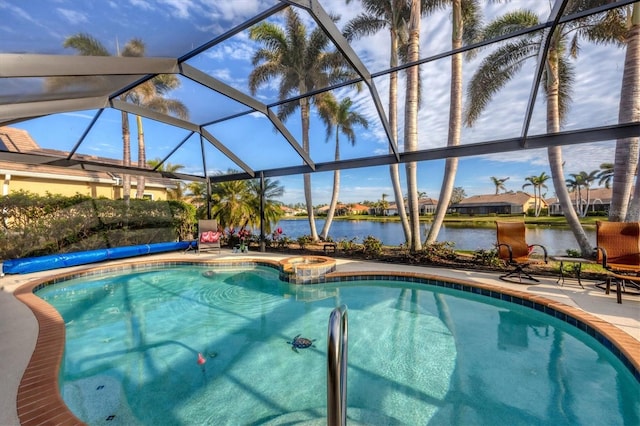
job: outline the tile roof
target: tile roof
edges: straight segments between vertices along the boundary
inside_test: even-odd
[[[40,149],[37,143],[34,141],[26,130],[9,127],[0,127],[0,141],[2,145],[0,149],[5,151],[22,153],[38,151]]]
[[[117,177],[121,177],[121,173],[116,173],[78,169],[72,167],[64,168],[42,164],[30,164],[4,161],[0,161],[0,172],[33,173],[40,173],[50,175],[52,179],[58,177],[62,180],[72,176],[85,178],[89,180],[103,179],[112,180]],[[53,149],[41,148],[26,130],[19,129],[6,126],[0,127],[0,150],[19,153],[25,153],[45,155],[52,155],[66,157],[68,152]],[[121,165],[123,160],[117,159],[107,158],[90,155],[74,154],[73,158],[77,159],[98,161],[104,164],[110,164]],[[146,180],[147,185],[174,187],[175,185],[174,181],[170,179],[147,177]]]
[[[457,205],[475,205],[499,204],[522,205],[531,200],[534,196],[522,191],[516,192],[485,195],[479,195],[471,196],[460,201]]]

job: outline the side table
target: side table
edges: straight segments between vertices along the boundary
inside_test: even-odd
[[[576,257],[558,256],[551,256],[550,259],[554,261],[560,262],[559,271],[560,269],[560,276],[558,277],[557,284],[564,285],[565,278],[564,263],[571,263],[576,264],[575,270],[578,283],[580,287],[584,289],[584,287],[581,281],[581,273],[582,263],[592,264],[596,262],[589,259]]]

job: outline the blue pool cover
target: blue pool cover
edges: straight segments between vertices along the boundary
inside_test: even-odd
[[[2,274],[19,274],[36,272],[79,265],[88,264],[108,260],[124,258],[163,252],[179,250],[185,250],[195,243],[194,241],[183,241],[179,242],[171,242],[159,243],[94,250],[88,251],[67,253],[27,258],[5,260],[2,264]]]

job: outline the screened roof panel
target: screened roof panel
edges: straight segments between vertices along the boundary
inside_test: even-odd
[[[147,160],[162,160],[170,156],[172,152],[191,132],[182,128],[166,124],[142,117],[141,119],[144,133],[145,156]],[[138,130],[135,118],[131,117],[130,121],[131,131],[131,150],[132,162],[138,162]],[[121,135],[120,135],[120,147],[122,150]],[[197,154],[196,158],[200,161],[200,156]],[[179,163],[186,167],[187,163]]]
[[[570,101],[564,118],[563,129],[572,130],[590,127],[608,126],[619,123],[619,109],[622,81],[625,59],[625,49],[616,46],[596,44],[581,40],[577,58],[570,60],[573,73],[570,91]]]
[[[469,51],[462,61],[463,84],[461,144],[470,144],[495,139],[503,139],[519,137],[522,133],[535,75],[540,43],[545,33],[543,29],[517,37]],[[544,98],[544,91],[538,91],[536,99],[537,103]],[[515,60],[504,59],[514,55]]]
[[[187,110],[188,115],[185,119],[198,125],[201,125],[249,110],[248,107],[232,99],[206,87],[204,87],[198,82],[180,75],[176,75],[179,86],[174,90],[169,91],[166,95],[162,96],[165,99],[181,103]],[[159,109],[161,113],[177,116],[175,112]],[[138,100],[127,97],[126,102],[135,104]],[[152,100],[145,101],[143,98],[142,103],[148,102],[151,105]],[[151,109],[158,109],[150,106]],[[135,90],[141,86],[136,86]]]
[[[234,146],[234,153],[244,160],[254,170],[285,167],[300,162],[299,157],[294,148],[276,129],[272,123],[263,113],[253,113],[205,127],[206,129],[226,146]],[[296,141],[292,140],[295,144],[299,146]]]
[[[68,0],[6,0],[0,5],[5,19],[0,28],[0,124],[28,129],[41,146],[69,152],[80,141],[77,154],[121,157],[121,111],[130,114],[132,160],[137,159],[135,116],[142,117],[148,159],[169,157],[168,162],[184,164],[184,170],[203,170],[199,135],[203,134],[207,155],[207,172],[237,169],[252,175],[263,169],[276,177],[281,167],[288,167],[287,174],[314,171],[317,163],[339,168],[408,161],[404,145],[404,64],[398,72],[398,155],[389,155],[389,32],[384,29],[349,43],[340,34],[348,21],[364,11],[359,1],[348,5],[333,0],[307,1],[169,2],[165,1],[79,2]],[[589,131],[591,140],[616,137],[595,127],[612,125],[619,135],[634,129],[617,124],[624,50],[613,44],[597,44],[586,40],[584,31],[568,32],[564,52],[570,52],[572,36],[578,34],[581,45],[577,59],[566,57],[573,67],[576,79],[563,129],[575,132],[559,143],[574,143],[583,137],[575,131]],[[522,66],[496,91],[471,127],[462,127],[461,144],[471,146],[466,155],[487,152],[485,146],[475,148],[478,142],[493,142],[491,150],[512,150],[514,145],[500,144],[503,139],[545,134],[540,143],[555,140],[547,134],[545,92],[537,47],[531,50]],[[419,154],[412,159],[445,158],[455,151],[446,151],[449,120],[451,57],[451,10],[449,6],[422,17],[421,58],[422,103],[419,113]],[[304,6],[293,8],[309,34],[315,29],[326,30],[327,47],[347,64],[341,74],[325,80],[307,70],[305,84],[292,81],[281,91],[282,72],[265,68],[261,80],[252,61],[265,44],[251,39],[250,31],[258,23],[284,28],[287,4]],[[530,9],[538,19],[494,33],[500,43],[478,40],[476,56],[462,61],[463,109],[469,101],[468,84],[484,59],[505,44],[528,40],[541,47],[562,3],[531,0],[503,2],[478,2],[484,24],[515,10]],[[355,108],[370,121],[370,129],[356,129],[356,147],[341,143],[341,165],[331,165],[335,152],[314,105],[310,110],[310,153],[300,152],[303,143],[299,93],[306,99],[328,92],[353,98]],[[166,92],[164,97],[182,102],[190,111],[186,120],[127,101],[125,93],[162,74],[175,74],[182,86]],[[102,46],[105,56],[78,56],[83,47],[64,47],[65,39],[82,34],[90,35]],[[130,42],[138,37],[144,44],[144,58],[122,58]],[[580,28],[581,23],[566,21],[577,12],[566,7],[560,20],[561,30]],[[277,151],[276,162],[266,160],[259,148],[264,140]],[[344,82],[363,81],[363,91],[357,94]],[[618,0],[623,7],[608,13],[628,13],[631,0]],[[587,12],[578,16],[590,22],[600,17]],[[604,12],[610,2],[604,0],[593,3]],[[251,76],[258,82],[254,96],[250,88]],[[257,66],[273,57],[257,56]],[[287,112],[283,121],[277,119],[280,112]],[[104,112],[91,124],[101,107]],[[334,24],[330,16],[341,16]],[[301,38],[293,47],[304,45]]]
[[[107,96],[125,86],[134,82],[143,77],[143,75],[127,76],[98,76],[76,77],[58,77],[44,78],[36,77],[20,78],[0,79],[0,103],[4,104],[67,99]]]
[[[131,1],[112,2],[37,0],[24,1],[18,0],[4,1],[2,7],[4,25],[0,26],[0,53],[15,53],[70,54],[70,50],[63,47],[64,40],[71,35],[83,33],[96,37],[114,56],[130,40],[139,38],[146,44],[146,56],[163,57],[178,57],[222,34],[276,4],[276,1],[199,2]]]
[[[23,127],[27,127],[31,136],[40,148],[50,150],[59,150],[68,154],[80,140],[88,125],[100,111],[96,110],[84,110],[46,116],[20,123]],[[114,110],[110,114],[120,116],[119,112]],[[121,158],[121,152],[119,156],[114,158]],[[114,129],[119,132],[121,129]]]

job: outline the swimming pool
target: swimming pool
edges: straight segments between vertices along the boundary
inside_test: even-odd
[[[90,423],[131,424],[257,424],[319,419],[324,421],[326,400],[325,377],[327,320],[331,310],[340,303],[348,304],[350,318],[348,416],[351,421],[369,424],[548,424],[637,424],[639,418],[638,381],[611,351],[569,323],[510,302],[445,287],[378,279],[303,286],[280,282],[275,268],[248,265],[223,269],[188,265],[138,270],[128,273],[90,276],[40,288],[36,294],[56,307],[67,325],[67,344],[61,387],[66,402],[77,416]],[[291,339],[297,335],[316,340],[314,347],[292,350]],[[198,364],[198,353],[207,362]]]

